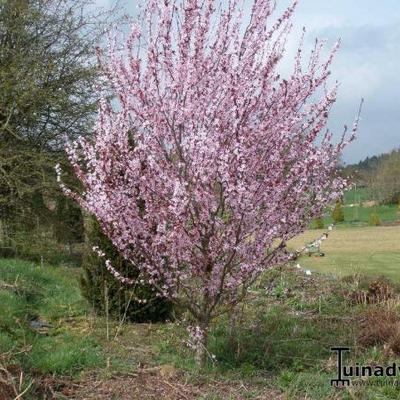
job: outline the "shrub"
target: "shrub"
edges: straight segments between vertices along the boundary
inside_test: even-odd
[[[332,218],[334,222],[335,223],[344,222],[345,218],[344,219],[344,214],[342,206],[340,201],[337,201],[335,205],[334,209],[332,213]]]
[[[55,206],[53,228],[55,238],[59,243],[67,245],[70,249],[73,243],[82,243],[84,239],[83,220],[82,212],[79,206],[70,199],[69,199],[64,196],[59,196],[55,201]]]
[[[77,140],[66,149],[71,164],[84,188],[81,194],[62,184],[65,192],[98,218],[108,235],[128,259],[136,257],[137,249],[143,249],[144,262],[138,263],[141,273],[161,288],[164,295],[177,300],[191,315],[196,323],[196,360],[199,366],[205,364],[207,337],[212,321],[222,313],[228,313],[242,298],[256,278],[265,270],[281,265],[290,259],[284,244],[310,224],[314,210],[320,211],[341,193],[348,182],[335,172],[337,161],[345,145],[352,141],[357,130],[358,118],[351,133],[335,145],[323,131],[336,94],[334,90],[319,93],[329,75],[328,70],[336,49],[324,60],[320,50],[313,52],[307,70],[300,68],[304,60],[299,45],[293,74],[287,80],[280,78],[278,63],[284,54],[286,36],[295,5],[288,7],[274,25],[267,22],[275,4],[274,0],[252,1],[249,30],[239,2],[234,1],[220,7],[218,0],[203,2],[192,1],[176,2],[147,2],[139,21],[134,22],[123,55],[111,44],[109,53],[99,54],[104,75],[119,103],[103,97],[105,90],[97,91],[103,99],[99,105],[98,121],[92,140]],[[293,121],[307,120],[307,130],[292,129]],[[58,164],[57,172],[60,183],[62,170]],[[283,239],[282,247],[275,244]]]
[[[33,196],[33,205],[20,210],[1,222],[0,249],[0,256],[6,258],[17,258],[42,263],[46,263],[54,265],[80,265],[82,260],[80,248],[83,241],[84,234],[82,213],[79,206],[70,199],[60,195],[46,198],[39,193]]]
[[[324,221],[323,217],[319,217],[314,219],[312,225],[312,229],[324,229]]]
[[[117,318],[121,318],[126,311],[126,319],[135,322],[157,322],[164,321],[172,316],[172,303],[168,300],[156,296],[156,292],[153,287],[146,285],[139,285],[134,288],[123,284],[107,271],[104,265],[104,260],[92,251],[93,246],[97,246],[105,253],[105,257],[110,260],[112,264],[122,275],[132,279],[136,279],[138,275],[138,269],[133,266],[131,262],[126,261],[118,252],[112,243],[103,233],[98,222],[93,217],[88,217],[85,224],[86,234],[86,240],[85,253],[83,259],[83,268],[84,272],[80,279],[82,293],[92,306],[97,313],[104,314],[108,303],[108,311],[110,315]],[[134,299],[146,300],[145,304]]]
[[[374,212],[369,215],[369,219],[368,222],[370,226],[380,226],[381,224],[381,220],[378,214],[379,213]]]
[[[367,310],[360,318],[360,332],[358,340],[361,345],[368,347],[370,346],[383,345],[392,352],[398,355],[400,354],[400,320],[398,312],[387,307],[376,307]]]

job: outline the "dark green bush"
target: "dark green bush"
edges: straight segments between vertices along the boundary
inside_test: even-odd
[[[167,320],[171,317],[173,307],[170,301],[156,296],[156,291],[149,285],[144,284],[133,287],[123,284],[107,271],[104,259],[99,257],[93,250],[93,246],[97,246],[105,253],[105,257],[111,261],[113,266],[124,276],[135,280],[139,273],[138,268],[123,258],[108,238],[104,235],[98,222],[92,217],[88,217],[86,223],[86,243],[83,261],[83,268],[84,272],[81,278],[81,288],[83,296],[88,300],[96,312],[104,314],[108,306],[109,315],[119,319],[126,313],[126,319],[133,322],[159,322]],[[135,299],[147,300],[145,304],[135,301]]]
[[[0,256],[6,258],[16,258],[54,265],[80,265],[82,254],[82,245],[84,240],[83,219],[80,207],[73,201],[63,195],[45,196],[41,193],[36,192],[24,203],[24,207],[9,213],[0,221]]]
[[[55,203],[56,203],[54,214],[54,218],[55,220],[52,225],[53,226],[54,236],[58,243],[64,244],[70,247],[75,243],[82,243],[84,239],[83,218],[81,209],[77,204],[66,196],[62,195],[57,198]]]

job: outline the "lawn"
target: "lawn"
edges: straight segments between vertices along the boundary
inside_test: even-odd
[[[325,257],[310,257],[304,256],[299,260],[302,267],[321,272],[340,276],[360,273],[375,276],[383,275],[400,284],[400,226],[383,226],[381,227],[369,227],[345,229],[334,229],[330,234],[328,239],[322,243],[321,250],[325,253]],[[302,247],[304,243],[309,242],[318,237],[324,231],[316,230],[310,230],[301,235],[290,242],[290,247],[296,249]]]
[[[87,306],[80,294],[78,282],[79,270],[75,268],[52,267],[47,265],[42,267],[34,263],[10,259],[0,259],[0,369],[9,363],[13,371],[25,371],[21,377],[21,389],[31,389],[22,399],[37,399],[42,397],[34,391],[34,384],[39,381],[38,377],[49,375],[66,375],[72,377],[78,376],[83,370],[105,365],[99,343],[87,329]],[[3,398],[1,392],[7,390],[1,384],[2,377],[0,373],[0,400],[8,399],[9,392]]]
[[[400,210],[397,205],[379,205],[371,207],[343,205],[344,218],[344,222],[338,224],[337,227],[340,228],[351,228],[359,226],[360,227],[368,226],[371,213],[372,214],[377,214],[382,224],[389,224],[399,220]],[[331,209],[325,213],[324,222],[325,226],[326,226],[334,222],[331,216]]]

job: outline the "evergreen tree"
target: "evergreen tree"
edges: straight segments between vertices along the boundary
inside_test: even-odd
[[[336,223],[344,222],[345,219],[343,210],[342,205],[340,201],[337,201],[335,205],[334,209],[332,213],[332,218],[335,224]]]
[[[135,322],[160,322],[171,318],[173,309],[170,301],[164,298],[157,297],[154,289],[148,284],[141,284],[130,286],[123,284],[107,271],[104,265],[104,258],[100,258],[93,250],[93,246],[99,247],[105,254],[105,258],[111,260],[113,266],[125,276],[135,280],[138,276],[138,269],[133,267],[131,263],[124,259],[110,241],[103,233],[97,221],[92,217],[86,217],[85,223],[86,231],[86,247],[83,262],[83,268],[84,272],[81,278],[81,287],[83,295],[98,313],[104,314],[108,304],[108,313],[115,318],[121,319],[126,311],[126,319]]]
[[[382,222],[379,216],[379,214],[375,211],[369,215],[369,219],[368,221],[370,226],[380,226]]]
[[[322,217],[318,217],[313,220],[312,227],[314,229],[323,229],[324,227],[324,218]]]

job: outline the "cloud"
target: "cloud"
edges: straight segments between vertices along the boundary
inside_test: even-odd
[[[382,25],[378,26],[374,25],[348,26],[350,25],[329,26],[319,30],[318,34],[328,39],[333,40],[339,37],[345,38],[344,49],[347,51],[353,51],[359,54],[372,51],[379,51],[390,48],[392,44],[400,38],[400,29],[398,24],[393,23],[389,25]]]
[[[333,115],[332,124],[337,128],[340,124],[339,120],[345,121],[351,118],[361,97],[365,98],[365,105],[357,141],[345,152],[345,161],[354,162],[366,156],[387,151],[400,145],[400,126],[399,121],[400,95],[398,89],[400,85],[399,69],[400,65],[400,23],[391,23],[384,25],[365,24],[357,26],[343,25],[326,27],[314,32],[317,36],[325,38],[331,41],[338,37],[342,37],[342,46],[333,66],[333,77],[338,79],[341,83],[336,110]]]
[[[341,41],[341,47],[332,66],[332,80],[338,80],[340,84],[338,99],[330,117],[330,128],[340,136],[344,124],[352,125],[361,97],[365,99],[358,137],[345,151],[344,158],[346,162],[355,162],[367,156],[388,151],[400,145],[400,9],[398,0],[351,0],[322,1],[318,0],[300,0],[295,18],[295,24],[289,46],[292,52],[297,44],[296,40],[303,25],[307,28],[307,39],[306,48],[310,49],[316,37],[326,39],[331,46],[339,37]],[[280,0],[283,7],[290,0]]]
[[[114,1],[112,0],[95,0],[96,6],[99,7],[110,7],[113,3],[114,5]]]

